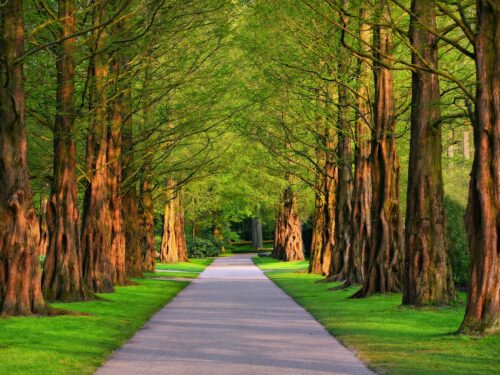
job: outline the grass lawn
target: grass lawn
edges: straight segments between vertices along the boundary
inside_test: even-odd
[[[131,279],[138,285],[117,287],[115,293],[99,295],[105,300],[79,303],[58,303],[51,306],[72,311],[86,313],[87,316],[24,317],[0,319],[0,375],[27,375],[92,374],[114,350],[118,348],[129,338],[157,311],[173,298],[186,286],[189,282],[156,280],[146,279]],[[157,265],[163,269],[197,271],[187,274],[196,277],[213,259],[196,259],[190,262],[172,265]],[[173,276],[169,273],[159,273],[155,276]],[[182,275],[175,273],[176,277]]]
[[[388,296],[374,296],[367,299],[347,299],[357,290],[356,286],[342,291],[327,291],[333,284],[315,283],[322,277],[306,273],[307,262],[293,262],[285,263],[269,258],[254,257],[255,263],[280,287],[306,309],[322,324],[346,346],[357,352],[358,356],[379,373],[390,374],[468,374],[500,374],[500,335],[478,338],[454,335],[463,318],[464,310],[463,304],[451,307],[415,309],[401,306],[401,294],[395,294]]]
[[[156,271],[158,272],[146,272],[143,274],[144,278],[152,279],[157,278],[182,278],[193,279],[198,277],[200,273],[198,272],[163,272],[159,271],[161,272]]]
[[[173,270],[178,271],[193,272],[198,273],[203,271],[207,266],[213,262],[213,258],[194,258],[189,260],[189,262],[183,262],[174,264],[158,263],[156,265],[156,270]]]

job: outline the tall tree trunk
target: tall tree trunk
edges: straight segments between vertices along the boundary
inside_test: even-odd
[[[316,177],[315,196],[315,206],[312,229],[312,237],[310,250],[309,273],[318,274],[323,274],[322,261],[322,256],[323,240],[325,228],[325,200],[323,196],[324,176],[323,178],[322,172]]]
[[[148,272],[154,272],[156,269],[156,253],[154,234],[154,211],[153,188],[153,155],[152,151],[148,150],[144,158],[143,172],[141,176],[140,189],[140,199],[141,207],[140,212],[142,216],[141,229],[141,242],[143,267],[143,271]],[[153,126],[153,109],[150,88],[150,80],[152,79],[150,63],[150,48],[148,48],[145,66],[143,86],[144,104],[144,127],[151,130]]]
[[[324,275],[323,259],[324,249],[324,240],[326,231],[326,211],[327,201],[325,187],[326,189],[326,166],[325,131],[325,109],[327,101],[324,94],[324,90],[320,87],[318,91],[316,127],[317,138],[316,141],[318,145],[316,152],[316,163],[317,163],[315,187],[315,207],[312,226],[312,233],[310,249],[309,268],[309,273]],[[320,61],[320,70],[324,69],[324,61]]]
[[[324,181],[325,207],[324,212],[325,217],[324,222],[325,222],[323,236],[322,257],[321,262],[323,275],[328,275],[331,265],[335,241],[335,228],[336,222],[335,218],[336,200],[336,192],[338,173],[337,167],[335,163],[335,157],[334,153],[335,148],[333,140],[332,129],[326,129],[326,141],[325,145],[326,153],[325,176]]]
[[[371,223],[371,208],[372,200],[371,191],[372,187],[371,176],[371,163],[370,156],[371,150],[370,127],[372,123],[372,117],[369,99],[369,89],[371,85],[370,64],[365,58],[359,58],[359,65],[357,99],[357,117],[355,127],[355,171],[353,187],[352,232],[352,245],[351,252],[348,262],[348,270],[344,284],[349,285],[363,282],[367,271],[367,254],[369,250],[372,232]],[[368,22],[369,14],[367,8],[363,7],[360,11],[360,48],[362,53],[366,55],[370,54],[371,28]]]
[[[486,0],[477,0],[478,30],[475,43],[477,84],[474,129],[475,152],[470,185],[466,220],[471,258],[470,271],[470,283],[467,298],[467,306],[464,320],[460,329],[461,332],[472,334],[482,334],[500,331],[500,9],[496,3]]]
[[[110,209],[110,195],[108,183],[109,179],[107,161],[108,144],[107,137],[107,112],[108,100],[107,95],[109,67],[108,55],[103,51],[107,38],[106,31],[100,26],[106,18],[104,14],[106,6],[103,1],[95,1],[93,7],[93,17],[95,48],[95,53],[93,65],[92,99],[91,103],[94,114],[93,120],[87,141],[87,165],[88,183],[85,196],[82,235],[82,265],[84,280],[93,292],[112,292],[115,272],[115,259],[111,251],[112,231],[112,213]]]
[[[176,183],[172,178],[168,178],[166,184],[166,196],[167,202],[165,207],[163,231],[160,255],[160,261],[163,263],[176,263],[179,261],[177,244],[175,226],[177,216],[176,209],[176,194],[175,189]]]
[[[399,207],[399,162],[396,149],[395,130],[396,123],[394,111],[393,79],[392,72],[388,67],[392,60],[392,31],[386,25],[390,24],[389,4],[388,0],[378,0],[376,7],[377,17],[373,39],[375,96],[373,112],[374,116],[374,124],[372,132],[372,223],[371,244],[367,253],[369,265],[362,289],[356,293],[354,297],[362,298],[377,293],[401,292],[402,246],[402,224]]]
[[[81,266],[80,231],[80,220],[78,206],[75,153],[74,126],[74,52],[76,42],[75,38],[68,38],[59,43],[56,62],[57,70],[57,85],[56,102],[57,110],[54,131],[54,173],[49,203],[47,209],[47,219],[49,239],[47,252],[45,260],[42,285],[44,295],[48,300],[75,301],[85,300],[93,296],[86,286],[82,277]],[[58,0],[58,17],[62,25],[61,37],[68,37],[76,32],[75,0]]]
[[[182,207],[182,203],[181,199],[177,199],[177,208],[175,224],[174,228],[175,232],[176,243],[178,255],[178,262],[187,262],[188,260],[187,246],[185,234],[185,225],[184,212]]]
[[[352,164],[351,127],[349,122],[350,114],[350,106],[348,93],[345,84],[350,79],[349,72],[351,57],[351,53],[341,43],[339,46],[339,56],[337,64],[337,68],[339,76],[338,93],[338,137],[336,154],[336,158],[338,166],[338,179],[336,193],[335,220],[335,243],[330,267],[327,280],[336,281],[346,280],[349,274],[350,257],[352,256],[352,248],[351,244],[352,236],[351,220],[352,216],[352,205],[353,187]],[[342,40],[344,39],[350,20],[346,12],[342,11],[339,17],[339,21],[343,28],[341,35]],[[343,0],[341,5],[345,8],[348,4],[348,0]]]
[[[123,122],[122,141],[123,150],[122,157],[123,196],[122,209],[122,213],[124,220],[125,244],[125,262],[126,274],[130,277],[143,277],[143,270],[141,244],[141,224],[142,218],[138,210],[137,180],[134,168],[135,168],[133,138],[133,127],[131,109],[131,101],[132,101],[130,84],[128,84],[124,92],[124,105],[126,117]]]
[[[274,242],[273,246],[272,257],[276,259],[282,259],[285,247],[286,239],[286,230],[283,223],[283,206],[281,201],[276,213],[276,217],[274,233]]]
[[[406,222],[405,229],[405,264],[403,298],[404,305],[448,304],[455,298],[455,292],[450,264],[447,253],[445,218],[443,201],[442,162],[442,146],[439,103],[440,95],[438,75],[428,70],[438,68],[435,6],[433,1],[413,0],[411,9],[410,34],[412,49],[412,63],[417,67],[412,74],[411,136],[408,181]]]
[[[252,217],[252,245],[255,249],[259,249],[263,248],[262,228],[262,224],[259,218],[258,217],[254,217],[253,219]]]
[[[156,268],[156,253],[154,237],[154,210],[151,163],[152,163],[152,155],[148,155],[145,162],[144,171],[141,180],[141,198],[142,228],[141,243],[142,253],[143,271],[148,272],[154,272]]]
[[[122,194],[122,164],[121,166],[122,129],[123,123],[126,119],[127,115],[124,104],[124,93],[127,83],[123,82],[128,78],[123,76],[127,67],[127,62],[123,52],[119,49],[114,52],[114,56],[111,63],[111,72],[113,76],[114,84],[114,91],[110,106],[111,113],[110,118],[110,125],[107,136],[108,140],[107,156],[108,164],[108,187],[110,196],[109,201],[112,221],[111,230],[111,255],[114,264],[113,283],[116,285],[124,285],[126,281],[125,254],[125,245],[124,220],[122,214],[123,207]],[[113,38],[120,38],[120,33],[123,29],[121,21],[114,25]]]
[[[39,240],[39,224],[33,203],[28,174],[25,114],[25,97],[23,83],[23,67],[21,62],[13,63],[24,54],[24,34],[22,0],[9,0],[0,7],[0,22],[2,41],[0,48],[0,207],[0,316],[42,314],[47,312],[41,289],[41,274],[38,250]]]
[[[291,186],[289,186],[285,191],[283,195],[283,200],[277,220],[275,234],[275,247],[273,250],[273,257],[280,260],[287,261],[293,261],[304,260],[302,235],[301,230],[301,223],[297,213],[297,208],[296,197]]]

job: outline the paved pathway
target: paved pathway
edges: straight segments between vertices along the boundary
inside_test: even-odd
[[[285,375],[316,374],[368,375],[372,373],[349,351],[342,346],[308,313],[270,281],[253,263],[250,255],[238,255],[230,257],[217,259],[195,280],[164,308],[160,311],[98,371],[97,375],[145,375],[154,374],[177,375],[259,375],[281,374]]]

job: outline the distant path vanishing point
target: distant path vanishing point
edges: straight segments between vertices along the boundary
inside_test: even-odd
[[[368,375],[373,373],[351,352],[345,348],[333,337],[306,311],[271,281],[253,263],[250,255],[236,255],[229,257],[216,259],[210,266],[172,301],[160,311],[97,371],[97,375],[145,375],[149,374],[182,375],[263,375],[278,374],[287,375],[310,374]]]

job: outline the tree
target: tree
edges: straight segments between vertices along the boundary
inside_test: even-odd
[[[352,284],[363,283],[366,276],[368,260],[367,256],[370,244],[372,232],[371,208],[372,202],[371,162],[370,158],[371,152],[370,134],[372,123],[372,111],[370,107],[369,92],[371,84],[370,73],[370,62],[366,56],[370,53],[370,44],[372,32],[369,22],[370,12],[367,7],[360,7],[359,12],[359,49],[362,55],[358,59],[358,68],[356,100],[355,145],[355,170],[353,184],[353,201],[351,222],[352,232],[352,246],[348,262],[348,270],[345,274],[345,287]]]
[[[76,40],[72,35],[76,33],[75,0],[58,0],[58,20],[62,25],[57,48],[57,89],[56,102],[57,110],[54,129],[54,166],[51,193],[47,209],[47,220],[49,237],[43,275],[43,293],[48,300],[72,301],[86,300],[92,296],[83,280],[81,271],[80,228],[80,219],[77,195],[76,164],[74,132],[74,120],[75,116],[74,99],[74,71],[75,67],[74,56]]]
[[[486,0],[477,0],[477,31],[475,39],[475,53],[477,81],[474,126],[474,138],[475,152],[470,184],[466,220],[471,257],[470,272],[470,283],[467,296],[467,306],[464,320],[459,331],[464,333],[482,334],[500,331],[500,131],[500,9],[495,2]]]
[[[259,217],[255,217],[253,218],[252,219],[252,245],[255,249],[259,249],[263,248],[262,226],[262,223]]]
[[[176,182],[171,178],[167,178],[165,194],[167,202],[165,206],[164,220],[162,240],[160,255],[160,261],[163,263],[176,263],[180,261],[179,256],[178,242],[176,236],[178,229],[176,225],[176,222],[178,218],[177,211],[177,203]]]
[[[399,209],[399,163],[396,148],[395,132],[396,128],[395,109],[392,72],[390,68],[393,57],[392,46],[392,31],[385,25],[390,24],[389,2],[385,0],[378,0],[376,6],[376,14],[375,27],[373,38],[375,96],[373,108],[373,121],[371,155],[372,205],[371,209],[372,227],[371,236],[367,254],[368,266],[362,289],[354,295],[358,297],[365,297],[377,293],[388,293],[401,291],[402,238],[403,232]]]
[[[435,5],[433,1],[412,0],[410,34],[412,50],[412,63],[415,67],[412,73],[411,136],[408,183],[406,221],[405,230],[405,263],[403,297],[403,305],[447,304],[454,300],[455,293],[450,263],[447,255],[446,222],[443,204],[443,188],[441,158],[442,148],[439,101],[440,95],[438,76],[435,72],[438,64]]]
[[[85,195],[82,234],[82,266],[84,279],[93,292],[112,292],[115,279],[115,259],[111,251],[113,216],[111,212],[108,169],[108,98],[109,58],[105,48],[107,46],[108,38],[106,30],[102,25],[107,13],[107,6],[103,1],[95,0],[93,4],[93,22],[94,54],[92,63],[91,90],[91,102],[93,113],[92,123],[87,139],[87,174],[88,182]]]
[[[280,206],[277,214],[274,245],[272,256],[277,259],[285,261],[293,261],[304,260],[301,223],[297,213],[297,208],[296,197],[291,186],[290,186],[283,192],[283,200]]]
[[[0,91],[0,281],[0,316],[44,314],[48,311],[41,291],[41,273],[38,250],[40,232],[37,215],[34,208],[28,176],[25,112],[25,96],[23,84],[23,62],[18,60],[24,53],[23,4],[21,0],[11,0],[0,7],[1,26],[0,67],[1,80]]]

